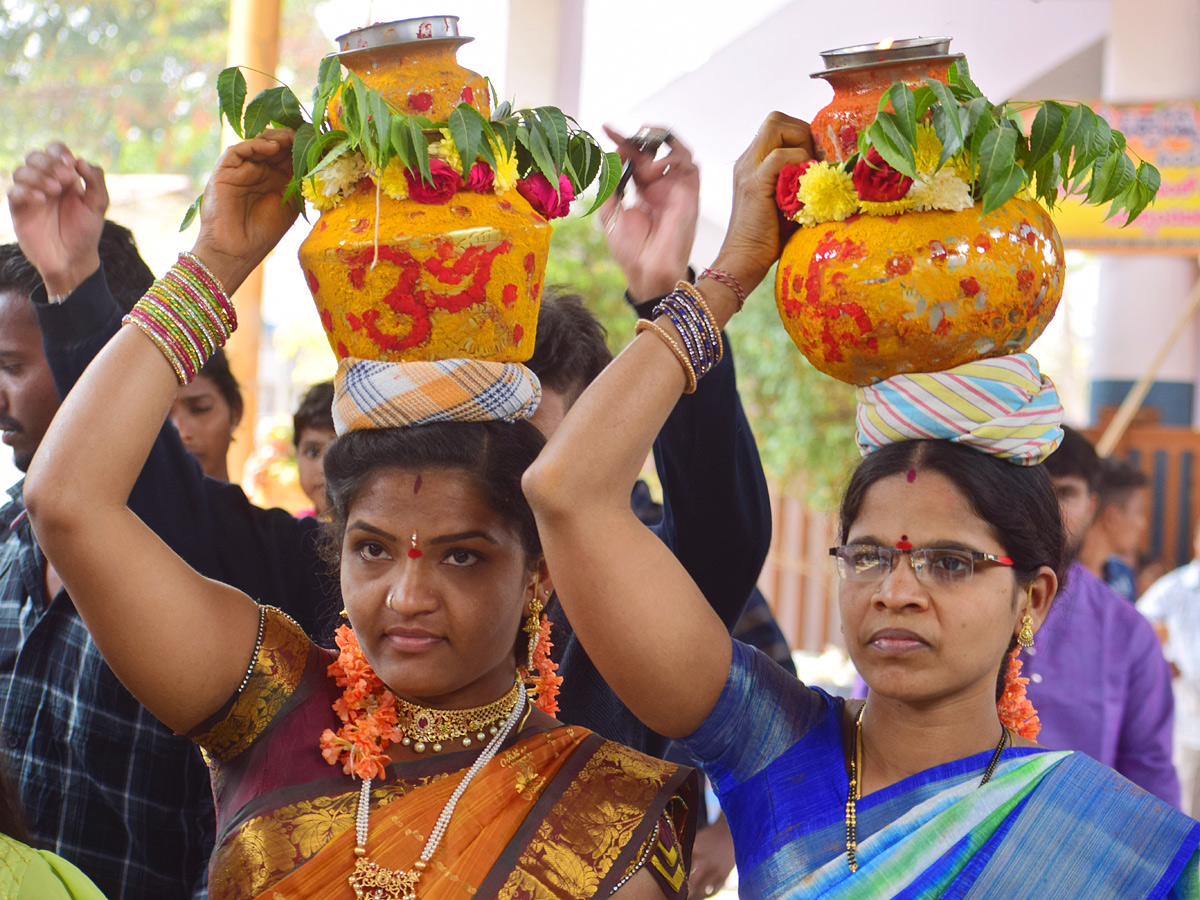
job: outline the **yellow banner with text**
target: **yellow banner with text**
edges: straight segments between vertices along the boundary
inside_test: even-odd
[[[1144,211],[1132,225],[1122,227],[1124,213],[1105,222],[1108,206],[1095,207],[1085,205],[1077,198],[1067,198],[1054,210],[1053,219],[1067,248],[1107,253],[1126,253],[1200,255],[1200,101],[1174,101],[1170,102],[1122,104],[1092,103],[1092,108],[1126,136],[1128,149],[1135,160],[1139,157],[1160,168],[1162,182],[1155,203]]]

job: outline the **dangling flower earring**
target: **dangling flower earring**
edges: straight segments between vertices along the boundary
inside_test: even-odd
[[[550,656],[553,645],[550,639],[551,622],[542,612],[543,605],[537,594],[537,587],[535,583],[529,607],[529,614],[522,628],[529,635],[526,665],[520,668],[527,685],[530,696],[536,698],[535,703],[543,711],[552,716],[558,712],[557,696],[563,679],[557,675],[557,665]]]
[[[1034,645],[1033,621],[1029,611],[1029,606],[1032,602],[1032,591],[1033,587],[1031,583],[1028,593],[1028,603],[1024,614],[1021,621],[1021,626],[1017,636],[1017,641],[1020,647],[1026,650],[1031,649]]]

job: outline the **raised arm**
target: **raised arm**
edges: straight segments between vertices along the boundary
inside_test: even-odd
[[[695,392],[679,399],[654,443],[653,452],[663,491],[663,521],[654,529],[678,559],[729,631],[734,628],[756,583],[769,547],[771,527],[769,496],[759,454],[737,392],[733,354],[727,345],[724,357],[700,383]],[[656,301],[686,277],[699,214],[699,171],[688,148],[673,136],[667,156],[656,160],[610,128],[606,129],[623,159],[632,162],[638,201],[627,208],[612,200],[604,207],[605,229],[610,249],[627,278],[627,297],[642,318],[651,318]]]
[[[36,454],[24,487],[24,496],[39,542],[63,579],[74,602],[107,661],[130,690],[162,721],[177,731],[187,731],[218,710],[237,688],[253,651],[260,617],[256,605],[239,591],[199,575],[165,545],[127,506],[128,496],[164,420],[178,385],[173,369],[151,340],[136,328],[122,328],[100,354],[67,397]],[[275,134],[272,139],[249,140],[225,152],[206,190],[201,230],[193,250],[231,294],[287,230],[297,213],[280,201],[290,173],[290,134]],[[15,173],[10,198],[14,219],[29,223],[56,217],[87,171],[63,165],[25,165]]]
[[[525,488],[535,513],[558,595],[579,639],[616,694],[651,728],[673,738],[689,734],[700,725],[717,700],[729,672],[731,649],[727,630],[680,563],[630,512],[628,497],[644,458],[686,385],[682,368],[673,353],[657,335],[643,332],[581,396],[525,478]],[[747,292],[760,282],[780,252],[780,226],[774,202],[774,184],[782,166],[811,157],[811,142],[806,124],[774,112],[735,166],[735,200],[729,229],[714,266],[732,274]],[[707,280],[699,288],[722,328],[738,306],[734,294],[724,286]],[[658,321],[676,341],[681,340],[665,318]]]

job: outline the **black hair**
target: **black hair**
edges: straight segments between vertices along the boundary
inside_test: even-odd
[[[306,429],[334,430],[332,410],[334,388],[332,380],[312,384],[305,392],[293,417],[293,445],[298,448],[302,432]]]
[[[106,281],[114,298],[123,311],[127,314],[155,280],[153,273],[139,255],[134,237],[126,227],[105,219],[98,247],[99,256],[103,263]],[[27,297],[42,284],[41,277],[16,243],[0,244],[0,291],[16,291]]]
[[[337,568],[349,510],[362,490],[376,474],[385,469],[461,469],[471,478],[491,508],[508,522],[520,539],[528,564],[541,557],[542,551],[534,516],[521,487],[521,477],[543,448],[546,438],[528,421],[512,423],[491,421],[438,423],[412,427],[351,431],[335,439],[329,446],[324,461],[329,520],[324,531],[323,551],[330,565]]]
[[[951,441],[931,440],[887,444],[864,458],[851,477],[840,508],[838,541],[844,544],[870,487],[881,479],[914,469],[937,472],[952,482],[994,534],[1007,555],[1014,561],[1013,570],[1018,584],[1029,584],[1042,566],[1049,566],[1056,574],[1060,587],[1064,584],[1069,561],[1066,536],[1053,483],[1044,465],[1019,466]],[[1008,655],[1017,644],[1013,635],[999,669],[996,691],[998,701],[1004,690]]]
[[[1124,507],[1128,502],[1135,491],[1147,487],[1149,480],[1143,472],[1129,463],[1113,458],[1107,458],[1100,461],[1097,489],[1098,498],[1097,515],[1106,508],[1111,506]]]
[[[1063,426],[1063,440],[1053,453],[1042,463],[1051,477],[1080,477],[1087,483],[1089,491],[1096,493],[1100,467],[1100,460],[1090,442],[1079,432],[1068,426]]]
[[[98,248],[100,258],[103,263],[106,281],[114,298],[123,311],[128,313],[154,282],[155,276],[139,254],[134,236],[129,229],[109,220],[105,220]]]
[[[225,351],[219,348],[213,354],[205,365],[198,372],[197,377],[206,377],[213,382],[230,409],[235,423],[241,419],[244,409],[244,403],[239,383],[231,371]]]
[[[20,842],[32,845],[33,839],[29,833],[19,791],[8,766],[0,764],[0,833]]]
[[[33,291],[42,284],[40,276],[34,267],[23,254],[17,243],[0,244],[0,292],[16,292],[28,298]]]
[[[839,540],[844,543],[869,488],[883,478],[915,469],[937,472],[951,481],[966,498],[977,515],[986,523],[1014,564],[1013,570],[1019,584],[1029,584],[1042,566],[1051,567],[1062,582],[1068,565],[1065,536],[1059,505],[1049,476],[1042,466],[1020,466],[951,441],[929,440],[888,444],[868,455],[857,467],[850,480],[840,508]]]
[[[575,294],[558,294],[551,292],[541,298],[534,353],[526,364],[538,377],[542,384],[563,395],[566,407],[570,407],[584,390],[613,359],[606,343],[607,332],[594,313],[585,306],[582,296]]]

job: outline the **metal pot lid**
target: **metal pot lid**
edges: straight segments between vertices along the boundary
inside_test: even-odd
[[[833,80],[842,75],[875,69],[880,69],[890,66],[903,66],[922,63],[950,63],[966,57],[962,53],[946,54],[922,55],[892,59],[878,60],[851,65],[842,65],[810,74],[810,78],[819,78],[829,80]]]
[[[459,35],[457,16],[430,16],[376,24],[351,31],[336,38],[338,50],[334,55],[341,57],[348,53],[408,43],[453,41],[458,46],[474,39]]]

